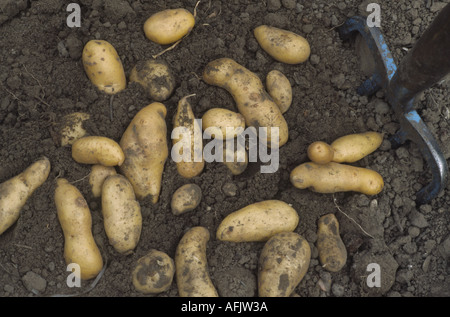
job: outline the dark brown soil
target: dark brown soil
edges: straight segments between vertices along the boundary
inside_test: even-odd
[[[280,149],[280,167],[276,173],[260,174],[259,163],[251,163],[243,174],[234,177],[222,163],[208,163],[201,175],[191,180],[184,179],[177,174],[175,163],[169,159],[166,164],[159,203],[141,202],[144,221],[141,239],[134,253],[128,256],[118,255],[108,243],[103,226],[100,201],[91,196],[87,177],[91,166],[76,163],[72,158],[70,147],[60,147],[54,133],[63,115],[78,111],[90,113],[92,119],[87,127],[90,134],[106,136],[118,141],[134,115],[151,101],[139,86],[131,84],[114,98],[112,122],[110,118],[109,97],[96,89],[85,75],[81,61],[82,48],[89,39],[105,39],[114,46],[122,59],[127,75],[138,61],[148,59],[165,48],[146,40],[142,28],[144,22],[151,14],[163,9],[183,7],[193,12],[196,1],[79,0],[82,10],[81,28],[69,28],[66,24],[68,0],[17,1],[0,0],[0,183],[15,176],[43,154],[53,163],[49,178],[27,201],[16,224],[0,236],[0,297],[46,296],[87,292],[83,296],[126,297],[142,296],[131,283],[131,273],[138,259],[154,248],[172,256],[183,233],[193,226],[205,226],[212,234],[206,251],[211,279],[222,297],[257,297],[257,263],[263,243],[228,243],[215,240],[215,229],[226,215],[249,204],[266,199],[279,199],[291,204],[298,212],[301,221],[295,231],[307,239],[313,249],[309,271],[294,292],[301,297],[335,296],[340,297],[386,296],[450,296],[450,185],[428,205],[415,206],[415,193],[431,178],[426,163],[413,142],[393,150],[386,138],[398,129],[398,120],[380,92],[370,97],[359,97],[354,89],[366,78],[353,41],[343,43],[335,28],[352,15],[364,14],[368,1],[345,0],[313,1],[277,0],[259,1],[237,0],[227,1],[205,0],[198,3],[196,27],[178,46],[159,57],[167,62],[175,74],[177,86],[171,98],[164,102],[168,110],[167,121],[169,130],[177,103],[184,95],[197,94],[189,99],[198,118],[213,106],[237,111],[233,99],[225,90],[205,84],[200,77],[205,65],[216,58],[230,57],[263,78],[272,69],[279,69],[290,79],[295,100],[285,116],[290,130],[289,142]],[[385,186],[381,194],[371,197],[353,192],[324,195],[294,188],[289,181],[290,170],[307,160],[306,147],[315,140],[330,142],[340,136],[369,130],[385,133],[386,139],[378,150],[354,165],[377,170],[384,178]],[[53,195],[57,176],[67,178],[84,194],[92,213],[94,236],[108,265],[98,284],[89,290],[90,281],[84,282],[81,288],[68,288],[66,281],[68,274],[63,256],[64,237],[57,218]],[[381,28],[396,62],[400,62],[445,3],[435,1],[401,0],[381,3]],[[297,65],[289,65],[276,62],[260,48],[251,31],[262,23],[290,30],[306,37],[311,45],[311,56],[307,62]],[[450,159],[450,138],[449,81],[444,81],[420,95],[417,109],[438,141],[446,159]],[[348,251],[347,265],[337,273],[329,273],[319,264],[316,243],[317,219],[327,213],[335,213],[340,222],[341,235]],[[170,210],[170,201],[175,189],[189,182],[199,185],[203,192],[202,202],[195,210],[175,217]],[[369,263],[378,263],[381,269],[381,287],[368,287],[366,281]],[[170,289],[158,296],[178,297],[175,280]]]

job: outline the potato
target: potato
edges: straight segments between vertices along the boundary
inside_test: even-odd
[[[97,276],[102,269],[103,265],[103,260],[99,249],[94,239],[92,232],[92,220],[90,211],[86,201],[79,190],[68,182],[67,179],[59,178],[56,182],[56,188],[54,197],[59,221],[63,231],[65,241],[64,246],[64,256],[66,264],[75,263],[79,265],[80,269],[80,278],[84,280],[88,280]]]
[[[123,66],[121,60],[114,47],[109,42],[102,40],[90,40],[84,47],[82,55],[82,60],[86,74],[90,80],[99,90],[109,94],[115,94],[125,89],[126,87],[126,78]]]
[[[198,185],[194,184],[185,184],[179,188],[175,191],[172,197],[171,204],[171,210],[174,215],[179,215],[189,211],[193,210],[200,204],[202,196],[202,190]]]
[[[192,13],[187,10],[182,8],[176,9],[168,9],[155,13],[146,20],[144,24],[144,32],[146,37],[153,42],[163,45],[174,43],[184,37],[191,31],[195,24],[195,19]]]
[[[189,179],[199,175],[203,171],[205,163],[203,156],[203,139],[202,130],[194,115],[192,108],[187,98],[191,96],[186,96],[179,100],[176,112],[173,121],[173,127],[172,138],[173,146],[171,156],[176,163],[178,173],[183,177]]]
[[[309,244],[303,237],[296,233],[292,232],[280,232],[271,237],[265,244],[261,252],[258,265],[258,293],[260,297],[289,297],[294,290],[304,277],[309,267],[311,256],[311,250]]]
[[[109,138],[101,136],[88,136],[78,139],[72,146],[72,157],[76,162],[84,164],[99,164],[105,166],[121,166],[125,159],[123,150],[117,142]]]
[[[346,263],[347,257],[347,251],[339,233],[339,224],[334,214],[326,214],[320,218],[318,222],[317,239],[317,247],[319,256],[319,260],[323,268],[332,272],[337,272],[341,270]]]
[[[161,188],[162,177],[166,160],[168,156],[167,129],[165,118],[167,111],[166,107],[162,103],[154,102],[143,108],[138,112],[130,123],[119,142],[125,154],[125,162],[119,167],[122,174],[126,176],[133,186],[136,196],[140,201],[149,198],[154,205],[158,202]]]
[[[135,248],[139,241],[142,229],[142,219],[140,203],[136,200],[134,190],[132,185],[125,176],[118,174],[109,176],[105,180],[102,187],[102,212],[104,223],[105,231],[110,243],[117,252],[121,254],[130,254]]]
[[[84,122],[90,119],[90,115],[86,113],[79,112],[75,112],[67,115],[63,117],[61,122],[59,132],[58,130],[60,141],[60,145],[63,146],[71,145],[77,140],[85,136],[87,133],[83,126]]]
[[[298,64],[306,61],[310,55],[310,46],[307,40],[303,37],[290,31],[277,28],[265,25],[261,25],[254,29],[254,35],[262,49],[276,60],[283,63],[290,64]]]
[[[42,157],[32,164],[19,174],[0,184],[0,235],[10,227],[18,220],[21,210],[35,190],[43,184],[47,180],[51,167],[50,160],[46,157]]]
[[[175,79],[167,63],[161,60],[155,60],[151,59],[146,61],[139,61],[131,71],[129,76],[130,81],[139,83],[145,90],[148,96],[152,99],[159,102],[167,100],[173,92],[175,87]]]
[[[223,164],[230,170],[233,175],[239,175],[243,173],[246,169],[248,165],[248,156],[247,152],[244,147],[241,148],[236,146],[235,144],[234,151],[227,151],[227,146],[225,142],[223,150]]]
[[[265,89],[259,77],[255,74],[231,59],[227,58],[220,58],[207,64],[203,73],[203,79],[208,84],[217,86],[226,89],[233,97],[237,105],[239,112],[244,116],[247,126],[257,128],[267,128],[267,146],[271,148],[272,133],[275,133],[273,142],[276,142],[276,136],[278,133],[278,144],[273,143],[275,147],[284,145],[288,139],[288,128],[287,123],[276,103],[272,99]],[[277,134],[270,128],[278,128]]]
[[[144,294],[156,294],[164,292],[168,290],[172,284],[175,271],[175,267],[173,259],[163,252],[152,248],[146,255],[138,259],[137,264],[132,273],[132,279],[134,287],[140,292]]]
[[[287,77],[281,72],[277,70],[272,70],[267,74],[266,79],[266,87],[269,94],[277,105],[279,106],[280,110],[283,114],[288,110],[291,105],[292,101],[292,88],[290,83]]]
[[[332,162],[325,164],[319,164],[312,162],[307,162],[296,167],[290,174],[290,181],[296,188],[303,189],[308,188],[315,192],[322,193],[331,193],[351,191],[359,192],[368,195],[376,195],[384,188],[384,182],[382,176],[373,170]]]
[[[208,272],[206,252],[206,249],[210,236],[209,232],[206,228],[198,226],[190,229],[183,235],[176,249],[175,257],[176,279],[179,295],[181,297],[218,297],[218,294],[212,282]]]
[[[307,150],[307,154],[310,160],[318,164],[325,164],[330,162],[333,160],[334,152],[334,151],[330,145],[325,142],[321,141],[315,141],[309,145]]]
[[[266,241],[274,235],[280,232],[287,232],[292,231],[298,226],[299,218],[297,211],[285,202],[278,200],[266,200],[260,202],[254,203],[240,209],[231,213],[223,219],[218,228],[216,234],[217,239],[222,241],[241,242],[245,242]]]
[[[101,196],[102,188],[104,181],[108,176],[117,174],[115,168],[111,166],[96,165],[92,165],[91,172],[89,176],[89,185],[90,183],[92,193],[95,198],[97,198]]]
[[[239,113],[227,109],[219,108],[212,108],[207,111],[202,117],[202,127],[205,132],[205,135],[213,138],[222,140],[234,138],[245,130],[245,120],[243,116]]]
[[[383,135],[377,132],[373,132],[369,132],[347,135],[337,139],[331,143],[331,147],[334,151],[333,160],[334,162],[343,163],[343,162],[350,163],[355,162],[370,154],[376,150],[381,144],[383,140]]]

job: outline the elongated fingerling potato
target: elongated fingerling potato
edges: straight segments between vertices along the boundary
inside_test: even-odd
[[[177,247],[175,255],[176,279],[178,288],[179,296],[184,297],[218,297],[217,290],[213,284],[208,272],[206,252],[206,248],[210,237],[209,231],[203,227],[193,227],[187,231],[181,239]]]
[[[315,192],[322,193],[331,193],[351,191],[359,192],[368,195],[375,195],[381,192],[384,186],[384,182],[382,176],[373,170],[332,162],[325,164],[319,164],[312,162],[307,162],[298,166],[291,172],[290,177],[291,182],[296,188],[303,189],[308,188]]]
[[[74,262],[80,266],[80,278],[84,280],[88,280],[97,276],[103,267],[103,260],[99,249],[94,239],[92,232],[92,219],[90,211],[86,201],[79,190],[65,179],[59,178],[56,182],[56,188],[54,197],[59,221],[63,231],[65,243],[64,244],[64,257],[67,265]]]
[[[123,150],[117,142],[109,138],[100,136],[88,136],[78,139],[72,146],[72,157],[76,162],[84,164],[99,164],[105,166],[121,166],[125,159]]]
[[[10,227],[18,220],[21,210],[35,190],[43,184],[47,180],[51,167],[50,160],[46,157],[42,157],[27,167],[24,171],[10,179],[0,184],[0,235]]]
[[[137,199],[142,200],[149,198],[154,204],[158,203],[165,163],[168,157],[167,125],[165,119],[167,109],[162,103],[154,102],[140,110],[129,124],[120,141],[120,145],[125,154],[125,161],[120,167],[121,173],[126,176],[133,186]]]
[[[99,90],[109,94],[115,94],[126,88],[126,77],[121,60],[114,47],[109,42],[102,40],[90,40],[85,46],[83,50],[82,57],[85,72],[90,80]]]
[[[340,163],[344,162],[349,163],[355,162],[361,159],[375,151],[381,144],[383,140],[383,134],[376,132],[369,131],[371,132],[360,133],[343,136],[337,139],[333,142],[330,145],[334,152],[333,157],[333,161]]]
[[[266,200],[249,205],[231,213],[223,219],[218,228],[216,234],[217,239],[222,241],[241,242],[266,241],[275,234],[281,232],[293,231],[298,226],[299,218],[297,211],[285,202],[278,200]]]
[[[202,127],[205,132],[205,134],[216,139],[230,139],[234,138],[241,133],[245,128],[245,120],[243,116],[239,113],[227,109],[219,108],[212,108],[205,113],[202,117]]]
[[[138,243],[140,238],[142,227],[142,219],[140,203],[136,200],[134,190],[132,185],[125,176],[118,174],[107,177],[104,182],[102,188],[102,212],[104,223],[105,231],[110,243],[117,252],[121,254],[128,254],[134,250]]]
[[[332,272],[338,272],[345,266],[347,259],[347,251],[339,233],[339,223],[334,214],[327,214],[319,218],[318,222],[317,239],[317,247],[319,256],[319,260],[323,268]]]
[[[309,267],[311,256],[311,250],[309,244],[303,237],[296,233],[292,232],[280,232],[271,237],[265,244],[261,252],[258,265],[258,293],[260,297],[289,297],[305,275]]]
[[[244,116],[247,126],[256,128],[260,138],[263,132],[264,141],[266,141],[268,147],[280,147],[286,143],[288,139],[288,128],[287,123],[280,110],[280,109],[267,92],[261,80],[257,75],[233,60],[228,58],[220,58],[207,64],[203,73],[203,79],[208,84],[223,88],[229,92],[233,97],[240,113]]]
[[[281,113],[285,113],[290,107],[292,103],[292,88],[288,78],[281,72],[277,70],[272,70],[267,74],[266,79],[266,84],[267,90],[269,94],[277,105],[279,106]]]
[[[115,168],[111,166],[107,166],[99,165],[97,164],[92,166],[90,175],[89,176],[89,185],[90,183],[92,193],[95,198],[97,198],[101,196],[102,188],[104,181],[108,176],[117,174]]]

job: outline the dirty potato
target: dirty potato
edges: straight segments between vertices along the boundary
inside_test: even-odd
[[[63,117],[59,125],[60,127],[58,132],[61,146],[66,146],[71,145],[77,140],[85,136],[87,133],[83,126],[84,122],[90,119],[90,115],[86,113],[80,112],[76,112],[67,115]]]
[[[189,211],[193,210],[200,204],[202,196],[202,190],[198,185],[194,184],[185,184],[176,190],[173,195],[171,201],[171,210],[174,215],[179,215]]]
[[[334,214],[327,214],[319,218],[318,222],[317,239],[317,247],[319,256],[319,260],[323,268],[332,272],[338,272],[345,266],[347,259],[347,251],[339,233],[339,224]]]
[[[115,168],[111,166],[107,166],[99,165],[98,164],[92,166],[90,175],[89,176],[89,182],[93,196],[96,198],[100,197],[101,195],[103,183],[104,181],[108,176],[117,174]]]
[[[292,88],[288,78],[281,72],[277,70],[272,70],[267,74],[266,79],[266,87],[269,94],[277,105],[279,106],[280,110],[283,114],[288,110],[292,103]]]

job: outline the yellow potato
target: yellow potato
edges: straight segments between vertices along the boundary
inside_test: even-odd
[[[173,92],[175,87],[175,79],[167,63],[161,60],[155,60],[151,60],[143,61],[139,61],[130,73],[130,82],[137,82],[144,88],[148,96],[152,99],[159,102],[167,100]]]
[[[125,154],[125,161],[120,167],[121,172],[126,176],[133,186],[136,196],[140,200],[145,200],[148,196],[154,205],[158,202],[161,188],[162,177],[166,160],[168,156],[167,129],[165,118],[167,111],[166,107],[162,103],[154,102],[140,110],[135,116],[124,133],[121,139],[120,144]]]
[[[309,267],[311,256],[311,250],[309,244],[303,237],[296,233],[292,232],[281,232],[270,238],[265,244],[261,252],[258,265],[258,293],[260,297],[289,297],[305,275]]]
[[[60,124],[60,128],[58,132],[59,133],[60,141],[61,146],[71,145],[77,140],[82,137],[84,137],[87,133],[83,126],[84,122],[90,119],[90,115],[86,113],[79,112],[75,112],[65,116],[62,118],[62,122]]]
[[[103,260],[99,249],[94,239],[92,232],[92,220],[90,211],[86,201],[79,190],[65,179],[59,178],[56,183],[55,198],[54,196],[59,221],[63,231],[65,241],[64,248],[64,256],[66,264],[75,263],[79,265],[80,269],[80,278],[84,280],[88,280],[97,276],[103,267]]]
[[[144,294],[156,294],[164,292],[168,290],[172,284],[175,271],[175,267],[173,259],[169,257],[166,253],[153,249],[151,249],[146,255],[138,259],[137,264],[132,273],[132,279],[134,287],[140,292]]]
[[[89,176],[89,182],[93,196],[96,198],[100,197],[101,195],[103,183],[106,178],[111,175],[115,175],[116,171],[114,167],[110,166],[97,165],[93,165],[91,169],[91,172]]]
[[[90,80],[99,90],[109,94],[115,94],[126,88],[126,78],[123,66],[121,60],[114,47],[109,42],[102,40],[90,40],[85,46],[83,50],[82,57],[85,72]]]
[[[257,128],[267,128],[267,146],[271,148],[272,134],[274,132],[274,143],[278,140],[278,144],[274,144],[275,147],[284,145],[288,139],[288,128],[287,123],[278,106],[272,99],[265,89],[259,77],[254,73],[250,71],[233,60],[228,58],[220,58],[207,64],[203,73],[203,79],[208,84],[217,86],[226,89],[233,97],[240,113],[244,116],[247,126]]]
[[[254,29],[254,35],[262,49],[276,60],[288,64],[298,64],[306,61],[310,55],[310,46],[307,40],[303,37],[293,32],[265,25],[261,25]]]
[[[123,150],[117,142],[109,138],[100,136],[88,136],[78,139],[72,146],[72,157],[76,162],[84,164],[99,164],[105,166],[121,166],[125,158]]]
[[[381,144],[383,140],[383,134],[376,132],[364,132],[366,133],[352,134],[341,137],[337,139],[331,143],[331,147],[334,151],[333,160],[335,162],[341,163],[345,162],[350,163],[355,162],[370,154],[376,150]]]
[[[308,156],[311,161],[316,163],[319,164],[325,164],[330,162],[333,160],[334,152],[334,151],[330,145],[325,142],[321,141],[317,141],[312,143],[308,146],[307,153]]]
[[[339,234],[339,224],[334,214],[328,214],[321,217],[318,222],[317,239],[317,247],[319,256],[319,260],[323,268],[332,272],[337,272],[341,270],[346,263],[347,257],[347,252],[344,244]]]
[[[171,210],[174,215],[179,215],[192,210],[196,208],[200,204],[202,196],[202,190],[198,185],[194,184],[185,184],[179,188],[175,191],[172,197],[171,204]]]
[[[221,139],[221,140],[234,138],[245,130],[245,120],[243,116],[239,113],[227,109],[219,108],[212,108],[205,113],[202,117],[202,127],[205,132],[205,136],[213,137],[216,139]]]
[[[247,152],[244,147],[241,148],[236,146],[236,143],[233,151],[229,150],[227,152],[227,146],[225,142],[223,150],[223,164],[230,170],[233,175],[239,175],[243,173],[246,169],[248,165],[248,156]]]
[[[47,180],[51,167],[50,160],[46,157],[42,157],[26,168],[23,172],[0,184],[0,235],[15,223],[19,218],[21,209],[26,203],[28,199],[38,187],[39,187]]]
[[[118,174],[107,177],[104,182],[102,188],[102,212],[104,223],[105,231],[110,243],[118,253],[124,254],[128,254],[134,250],[139,241],[142,229],[142,221],[141,208],[139,203],[136,199],[133,187],[125,176]]]
[[[182,8],[176,9],[168,9],[155,13],[146,20],[144,24],[144,32],[146,37],[153,42],[163,45],[174,43],[184,37],[191,31],[195,24],[195,19],[192,13],[187,10]]]
[[[175,255],[176,280],[180,297],[218,297],[218,294],[212,282],[208,272],[206,252],[206,248],[210,237],[209,231],[203,227],[193,227],[186,232],[181,239],[177,247]]]
[[[359,192],[368,195],[376,195],[384,188],[384,182],[382,176],[373,170],[332,162],[325,164],[319,164],[312,162],[307,162],[296,167],[290,174],[290,181],[296,188],[303,189],[307,188],[319,193],[331,193],[351,191]]]
[[[291,105],[292,101],[292,88],[288,78],[281,72],[277,70],[272,70],[267,74],[266,79],[266,87],[269,94],[277,105],[279,106],[280,110],[283,114],[288,110]]]
[[[216,234],[217,239],[222,241],[243,242],[266,241],[274,235],[280,232],[287,232],[292,231],[298,226],[299,218],[297,211],[285,202],[278,200],[266,200],[249,205],[231,213],[223,219],[218,228]]]
[[[199,175],[203,171],[205,163],[203,156],[203,139],[202,130],[198,122],[195,117],[190,104],[187,99],[189,96],[184,96],[178,103],[177,110],[173,120],[173,125],[172,140],[173,144],[171,156],[176,163],[178,174],[185,178],[192,178]]]

